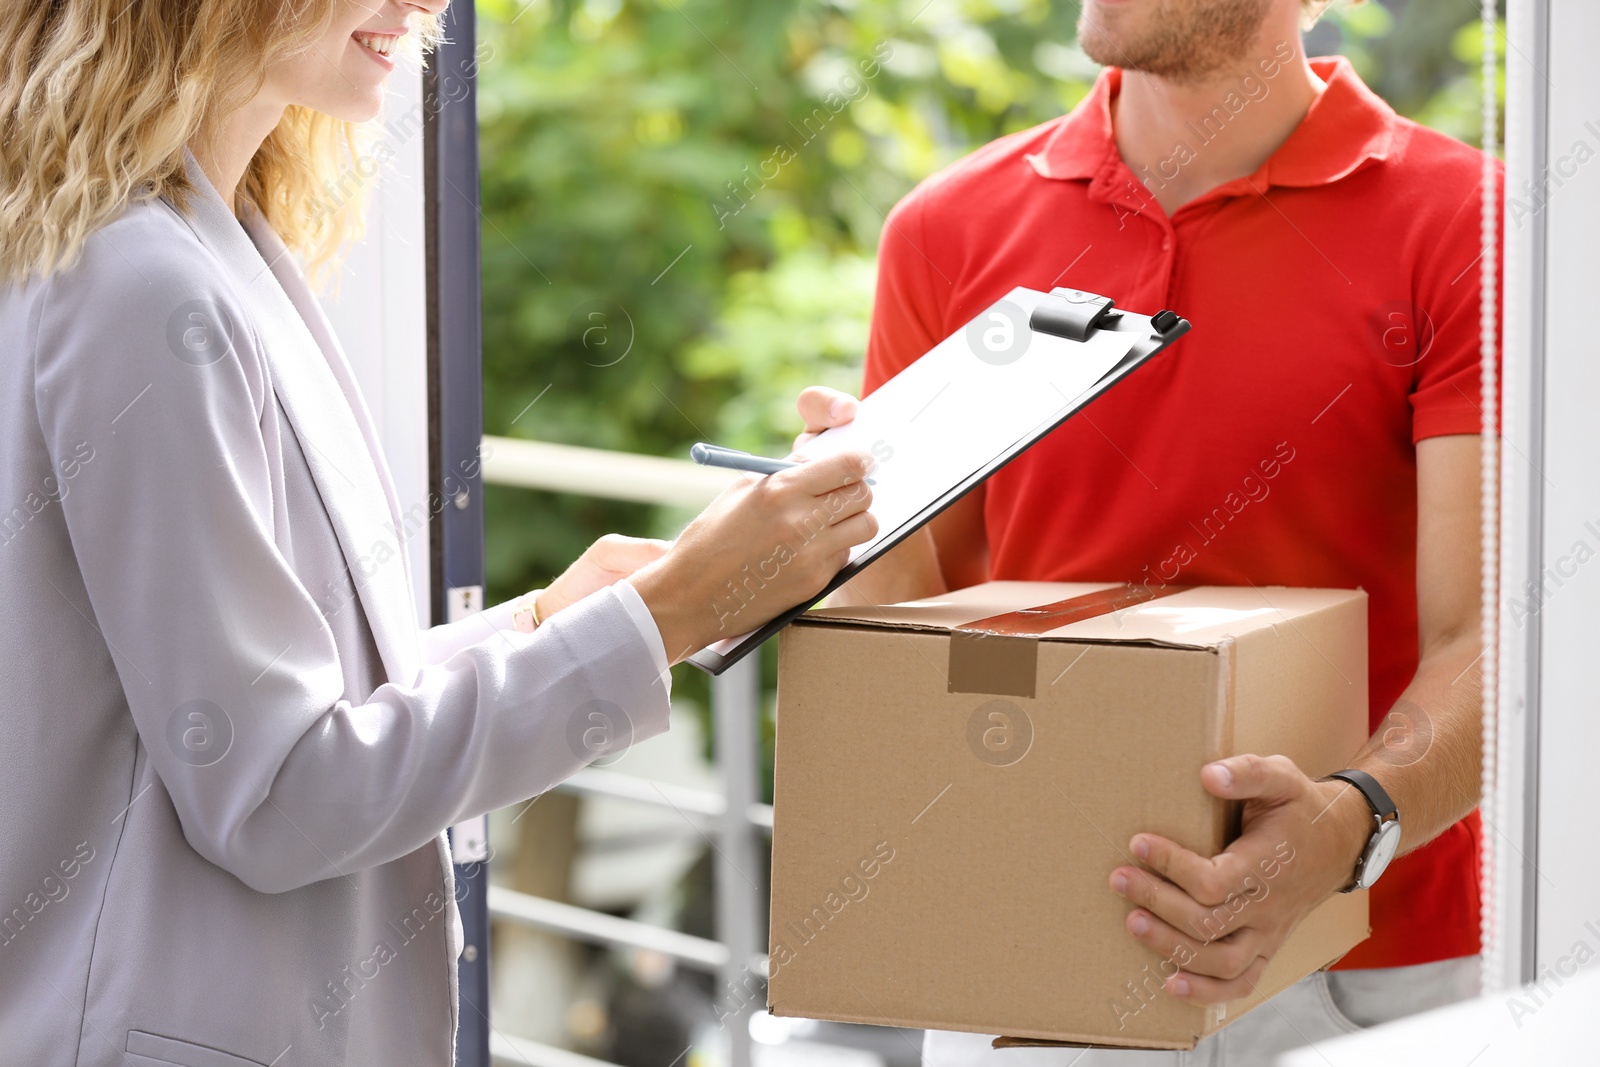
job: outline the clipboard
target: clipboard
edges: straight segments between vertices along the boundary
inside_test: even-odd
[[[876,459],[873,511],[881,522],[876,538],[853,549],[850,561],[816,596],[755,629],[715,642],[686,660],[710,674],[719,675],[1137,369],[1192,328],[1188,321],[1168,309],[1149,316],[1117,309],[1109,297],[1061,287],[1047,293],[1018,286],[864,399],[853,424],[824,431],[798,451],[809,458],[853,447],[871,451]]]

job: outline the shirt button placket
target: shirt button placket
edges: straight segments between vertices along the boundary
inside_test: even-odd
[[[1159,281],[1160,298],[1155,302],[1166,307],[1171,301],[1175,261],[1175,235],[1169,220],[1162,220],[1161,261],[1161,275]]]

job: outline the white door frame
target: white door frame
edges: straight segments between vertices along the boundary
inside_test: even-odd
[[[1600,6],[1589,0],[1508,0],[1504,338],[1504,428],[1502,507],[1499,794],[1484,830],[1495,842],[1499,985],[1531,981],[1566,965],[1580,940],[1600,959],[1600,898],[1600,850],[1592,822],[1600,807],[1600,559],[1600,341],[1591,321],[1600,300],[1600,66],[1594,62],[1592,43],[1600,38]]]

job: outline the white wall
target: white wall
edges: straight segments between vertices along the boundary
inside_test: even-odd
[[[400,68],[391,76],[382,119],[388,160],[374,192],[365,239],[349,256],[338,297],[323,302],[358,378],[380,434],[397,489],[402,513],[418,502],[429,503],[428,418],[426,364],[426,289],[421,72]],[[430,622],[430,571],[427,539],[419,536],[408,545],[419,624]]]
[[[1501,907],[1496,921],[1507,950],[1499,981],[1508,986],[1572,964],[1576,945],[1588,946],[1582,957],[1600,960],[1600,840],[1593,823],[1600,808],[1600,418],[1600,343],[1593,320],[1600,286],[1600,65],[1593,60],[1593,42],[1600,40],[1600,7],[1591,0],[1511,0],[1508,9],[1505,401],[1502,603],[1502,726],[1499,759],[1504,793],[1492,819]]]
[[[1600,922],[1600,837],[1594,822],[1600,815],[1600,419],[1600,336],[1594,323],[1600,290],[1600,157],[1600,101],[1600,65],[1594,60],[1594,43],[1600,40],[1600,7],[1591,0],[1554,0],[1550,3],[1547,162],[1550,169],[1545,280],[1544,499],[1543,564],[1549,591],[1542,606],[1537,867],[1537,946],[1540,969],[1567,955],[1580,938],[1600,958],[1600,942],[1584,924]]]

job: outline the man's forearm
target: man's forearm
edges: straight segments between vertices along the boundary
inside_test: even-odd
[[[1476,630],[1440,642],[1424,653],[1414,679],[1350,766],[1371,773],[1390,795],[1402,816],[1401,852],[1408,852],[1429,842],[1478,806],[1481,777],[1481,640]],[[1351,788],[1345,802],[1370,813],[1357,791]]]

